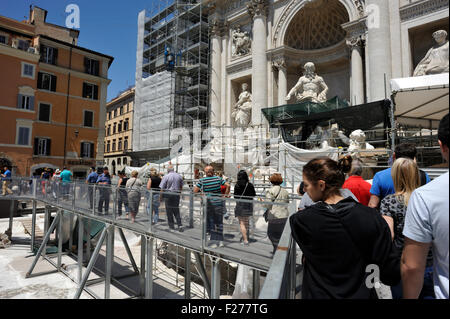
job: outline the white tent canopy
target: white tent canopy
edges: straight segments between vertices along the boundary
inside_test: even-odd
[[[425,122],[434,122],[433,127],[441,120],[443,116],[449,112],[449,73],[431,75],[415,77],[392,79],[391,82],[393,101],[395,105],[395,111],[394,115],[398,122],[408,124],[421,124]]]

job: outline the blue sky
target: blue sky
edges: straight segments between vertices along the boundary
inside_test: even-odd
[[[138,13],[144,9],[151,9],[154,3],[166,1],[152,0],[129,0],[123,1],[109,0],[34,0],[30,1],[18,0],[1,0],[0,15],[21,21],[28,18],[30,5],[35,5],[48,11],[47,22],[64,26],[68,14],[65,11],[67,5],[72,4],[78,5],[80,9],[80,33],[78,44],[83,47],[109,55],[115,58],[109,70],[109,77],[112,81],[108,88],[108,101],[113,98],[121,91],[134,84],[135,80],[136,53],[137,41],[137,23]]]

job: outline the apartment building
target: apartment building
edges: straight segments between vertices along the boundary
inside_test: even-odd
[[[53,169],[67,167],[73,171],[76,177],[84,177],[91,166],[103,165],[104,141],[104,124],[106,116],[106,105],[107,87],[110,82],[108,78],[108,70],[114,58],[110,56],[81,47],[77,45],[79,31],[52,24],[46,22],[47,11],[35,6],[30,8],[29,19],[21,22],[7,17],[0,16],[0,83],[2,90],[0,97],[0,126],[3,132],[0,136],[0,160],[11,165],[16,175],[28,176],[39,173],[45,167]]]
[[[105,124],[105,149],[104,156],[106,165],[112,174],[117,174],[118,171],[122,170],[127,166],[131,165],[131,158],[128,153],[132,151],[133,121],[133,113],[135,92],[135,88],[133,87],[122,92],[108,103],[106,107],[107,113],[107,118]]]

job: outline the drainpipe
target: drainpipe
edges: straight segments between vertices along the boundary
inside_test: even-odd
[[[67,87],[66,108],[65,128],[64,139],[64,152],[63,167],[67,166],[66,165],[66,156],[67,144],[66,146],[67,140],[68,119],[69,102],[70,84],[71,77],[71,73],[72,55],[73,45],[75,45],[75,37],[72,37],[72,45],[70,48],[69,65],[68,82]]]

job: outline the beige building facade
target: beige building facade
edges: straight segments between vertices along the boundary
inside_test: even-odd
[[[131,165],[131,157],[127,154],[132,151],[133,123],[135,88],[133,87],[121,93],[107,104],[106,111],[105,134],[105,150],[104,154],[105,164],[109,169],[110,173],[115,175],[126,167]]]

